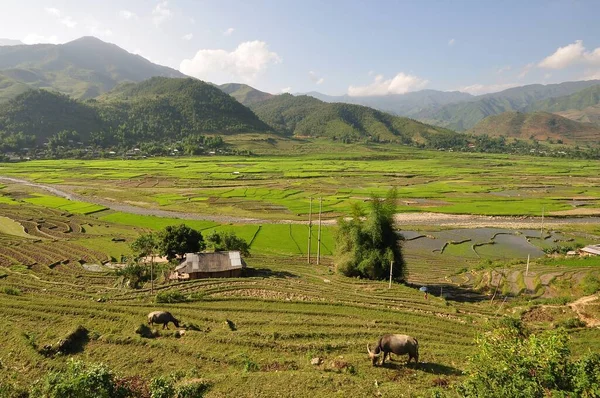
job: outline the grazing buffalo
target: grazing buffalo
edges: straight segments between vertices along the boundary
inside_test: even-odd
[[[414,358],[416,364],[418,364],[418,340],[408,335],[394,334],[386,334],[380,338],[373,352],[372,353],[367,343],[367,350],[370,358],[371,358],[373,366],[375,366],[379,357],[383,354],[381,365],[385,363],[386,356],[390,355],[391,360],[391,353],[398,355],[402,355],[409,354],[408,363],[410,363],[410,360]]]
[[[173,317],[171,313],[163,311],[156,311],[148,314],[148,325],[159,324],[163,324],[163,329],[168,328],[168,323],[171,322],[178,328],[179,326],[179,321],[174,317]]]

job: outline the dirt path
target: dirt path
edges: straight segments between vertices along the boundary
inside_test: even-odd
[[[590,315],[585,313],[584,308],[588,305],[593,303],[597,301],[600,297],[598,294],[593,294],[595,295],[581,297],[581,298],[567,305],[574,311],[578,314],[579,319],[586,323],[587,327],[600,327],[600,319],[597,319]]]
[[[78,195],[67,188],[35,183],[26,180],[9,177],[0,176],[0,181],[4,181],[27,186],[47,191],[54,195],[71,200],[86,202],[107,207],[113,210],[133,214],[192,220],[203,220],[221,223],[258,224],[307,224],[307,221],[289,220],[273,220],[222,215],[212,215],[164,210],[139,206],[130,203],[120,202],[99,197]],[[395,218],[398,225],[425,226],[429,225],[438,226],[464,228],[476,228],[489,227],[515,229],[536,229],[540,227],[542,220],[538,217],[507,217],[426,213],[402,213],[396,214]],[[600,224],[600,217],[591,217],[577,217],[559,218],[545,217],[544,225],[550,227],[573,224]],[[337,220],[324,220],[323,225],[334,225]]]

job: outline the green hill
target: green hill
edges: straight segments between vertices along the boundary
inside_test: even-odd
[[[559,115],[575,121],[586,123],[591,123],[600,126],[600,104],[596,105],[590,106],[580,110],[576,109],[572,109],[564,111],[556,112],[554,113]]]
[[[415,116],[415,118],[460,131],[467,130],[473,127],[481,120],[488,116],[510,111],[523,111],[536,102],[572,94],[592,86],[598,85],[600,81],[590,81],[566,82],[565,83],[545,85],[536,84],[508,89],[500,92],[478,96],[472,101],[450,104],[437,109],[426,110]]]
[[[74,41],[58,45],[48,44],[5,46],[0,46],[0,72],[17,82],[34,89],[42,88],[61,92],[78,99],[93,98],[112,89],[118,84],[126,81],[139,82],[154,76],[186,77],[174,69],[154,64],[140,56],[132,54],[113,44],[106,43],[94,37],[83,37]],[[0,101],[12,98],[10,93],[0,88]]]
[[[583,110],[586,108],[600,104],[600,84],[582,90],[570,95],[552,98],[534,103],[524,109],[527,111],[543,111],[555,113],[571,110]]]
[[[221,90],[235,98],[239,102],[246,106],[269,99],[273,96],[272,94],[260,91],[252,87],[245,84],[232,83],[229,83],[218,86]]]
[[[48,138],[64,130],[77,131],[84,140],[90,137],[90,133],[102,131],[105,126],[96,109],[84,103],[74,100],[63,94],[41,90],[29,90],[0,107],[0,131],[15,133],[22,132],[27,135],[35,136],[38,144],[46,142]]]
[[[442,128],[431,126],[406,118],[393,116],[364,106],[339,103],[326,103],[309,96],[294,96],[290,94],[282,94],[250,106],[253,111],[266,123],[275,130],[289,136],[322,137],[350,141],[366,139],[378,141],[407,142],[414,140],[419,141],[423,134],[432,133],[448,134],[453,132]]]
[[[577,122],[555,114],[544,112],[523,113],[519,112],[506,112],[501,114],[487,117],[481,121],[467,133],[475,135],[487,135],[493,137],[503,137],[524,140],[549,141],[561,141],[567,144],[590,143],[596,143],[600,134],[600,127],[590,124]]]
[[[271,129],[251,111],[214,86],[195,79],[154,78],[138,84],[124,84],[96,100],[78,101],[61,94],[44,90],[30,90],[18,96],[0,108],[0,130],[12,133],[22,132],[27,135],[35,135],[39,144],[46,142],[50,137],[63,130],[76,131],[83,141],[87,141],[92,133],[106,145],[116,144],[131,145],[146,141],[169,141],[178,140],[194,134],[226,134],[250,132],[267,132]]]

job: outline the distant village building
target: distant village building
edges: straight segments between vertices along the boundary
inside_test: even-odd
[[[243,268],[247,267],[244,260],[243,260],[239,251],[230,251],[228,252],[200,253],[187,253],[184,259],[171,275],[169,279],[182,280],[191,279],[212,278],[241,277]]]
[[[582,248],[580,250],[581,255],[586,256],[600,256],[600,244],[595,244],[597,245],[589,245]]]

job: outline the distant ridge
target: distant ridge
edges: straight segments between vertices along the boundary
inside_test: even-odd
[[[514,112],[506,112],[501,114],[490,116],[482,120],[468,132],[475,135],[481,135],[485,134],[494,137],[501,137],[525,140],[564,142],[566,144],[591,143],[597,143],[600,136],[600,127],[587,123],[582,123],[574,121],[558,115],[546,112],[534,112],[530,113]]]

